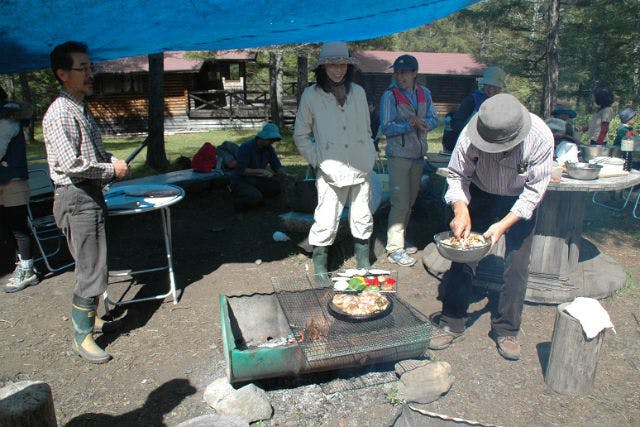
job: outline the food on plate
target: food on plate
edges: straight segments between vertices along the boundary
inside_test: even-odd
[[[394,278],[382,275],[377,276],[373,275],[368,275],[366,276],[355,276],[350,278],[347,283],[348,285],[346,289],[338,289],[334,284],[334,289],[339,290],[357,291],[357,292],[365,290],[372,290],[395,291],[395,287],[397,282]],[[341,281],[339,278],[337,282]]]
[[[336,294],[332,300],[333,305],[340,309],[344,313],[351,316],[368,316],[386,310],[390,303],[388,299],[378,291],[372,290],[365,290],[358,294]]]
[[[348,289],[349,285],[348,281],[346,279],[344,280],[339,280],[335,281],[334,285],[334,289],[338,291],[343,291]]]
[[[369,269],[368,272],[369,274],[376,275],[390,275],[392,271],[380,269]]]
[[[454,236],[444,239],[441,242],[442,244],[456,248],[464,250],[465,249],[475,248],[485,246],[487,243],[486,239],[481,234],[471,233],[468,238],[464,239],[459,239]]]

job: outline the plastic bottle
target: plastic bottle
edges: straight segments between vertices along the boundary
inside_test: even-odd
[[[621,153],[624,160],[623,170],[627,171],[631,171],[632,167],[633,159],[632,155],[634,147],[634,141],[632,137],[632,132],[627,132],[625,136],[621,142]]]

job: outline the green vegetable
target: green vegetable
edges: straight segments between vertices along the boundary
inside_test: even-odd
[[[371,286],[367,289],[374,291],[379,291],[380,289],[380,287],[378,286]]]
[[[348,281],[349,287],[348,285],[348,289],[358,291],[364,290],[365,289],[365,285],[361,279],[354,277]]]

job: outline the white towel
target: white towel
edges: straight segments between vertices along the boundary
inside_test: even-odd
[[[588,339],[595,338],[604,328],[612,328],[615,334],[615,328],[611,321],[608,313],[602,306],[598,300],[592,298],[576,297],[571,303],[566,306],[564,310],[580,322]]]

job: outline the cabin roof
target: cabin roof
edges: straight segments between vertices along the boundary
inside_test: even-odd
[[[408,52],[387,51],[375,50],[359,50],[351,53],[360,61],[358,67],[362,73],[386,73],[390,74],[394,71],[391,67],[396,58],[404,54],[409,54],[414,56],[418,61],[419,67],[418,74],[441,75],[458,75],[481,76],[486,65],[476,60],[472,55],[463,53]]]
[[[97,74],[124,74],[140,72],[148,72],[148,56],[142,55],[100,62],[95,64]],[[206,59],[192,59],[187,56],[187,51],[168,51],[164,53],[164,68],[165,72],[195,72],[199,71]],[[215,54],[215,60],[233,62],[242,62],[255,61],[258,53],[254,52],[237,50],[231,50],[229,51],[217,51]]]

